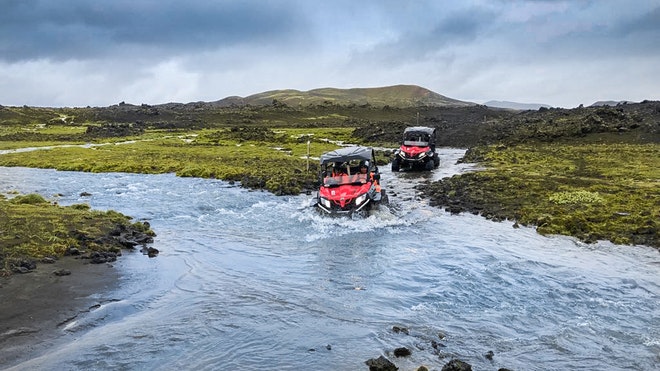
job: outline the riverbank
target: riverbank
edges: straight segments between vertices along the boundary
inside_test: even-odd
[[[131,222],[132,218],[112,210],[104,211],[92,210],[88,204],[76,204],[64,207],[37,194],[20,195],[13,192],[6,196],[0,193],[0,276],[7,276],[17,273],[27,273],[35,269],[39,263],[51,263],[64,256],[79,256],[97,264],[115,261],[121,254],[123,249],[132,249],[139,245],[148,249],[146,245],[152,242],[155,235],[148,222]],[[154,255],[158,252],[152,248],[147,254]]]
[[[656,144],[604,143],[580,141],[474,147],[469,151],[463,161],[480,163],[486,170],[461,175],[422,185],[420,189],[433,205],[452,213],[470,212],[495,221],[509,220],[518,225],[533,226],[542,235],[567,235],[588,243],[604,240],[623,245],[645,245],[660,249],[660,146]]]
[[[0,365],[7,367],[35,357],[58,342],[72,341],[75,337],[75,333],[67,331],[67,326],[75,321],[79,316],[92,311],[102,304],[118,299],[109,296],[120,284],[120,277],[115,265],[119,263],[91,264],[87,260],[69,256],[55,260],[49,264],[44,264],[29,273],[17,274],[7,277],[0,277],[0,353]]]
[[[124,251],[134,250],[138,246],[143,246],[144,253],[155,256],[158,250],[146,246],[152,241],[155,234],[149,227],[148,223],[138,222],[132,223],[131,218],[117,212],[92,210],[87,204],[79,204],[63,207],[36,194],[21,195],[13,194],[6,196],[0,194],[0,365],[10,365],[36,356],[57,341],[63,341],[76,335],[67,331],[67,326],[75,321],[79,315],[92,311],[104,303],[117,299],[108,297],[120,285],[120,278],[115,266]]]

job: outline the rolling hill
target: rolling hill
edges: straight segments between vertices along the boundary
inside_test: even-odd
[[[252,105],[257,106],[271,105],[275,102],[292,107],[326,105],[354,105],[359,106],[368,105],[381,108],[385,106],[396,107],[433,106],[440,107],[463,107],[476,105],[473,103],[452,99],[416,85],[396,85],[387,87],[342,89],[334,88],[322,88],[305,91],[301,91],[290,89],[268,91],[244,97],[231,96],[211,103],[219,107]]]

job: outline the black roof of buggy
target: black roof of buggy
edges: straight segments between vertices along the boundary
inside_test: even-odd
[[[320,164],[326,164],[330,162],[347,162],[354,159],[371,161],[373,158],[373,149],[369,147],[364,147],[357,146],[353,147],[346,147],[325,153],[320,157]]]
[[[426,133],[430,135],[435,131],[435,128],[425,127],[417,126],[415,127],[407,127],[404,131],[404,133],[415,132],[422,132]]]

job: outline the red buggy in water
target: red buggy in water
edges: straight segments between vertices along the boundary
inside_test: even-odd
[[[401,169],[414,169],[432,170],[438,167],[440,160],[435,148],[436,140],[436,129],[427,127],[409,127],[404,130],[403,140],[400,148],[395,151],[391,166],[393,172],[397,172]]]
[[[385,192],[380,185],[380,174],[375,162],[374,149],[367,147],[347,147],[323,154],[320,159],[320,186],[317,196],[317,205],[319,209],[329,214],[350,214],[367,210],[375,204],[386,201]]]

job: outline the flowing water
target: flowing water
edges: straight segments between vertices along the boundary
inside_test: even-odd
[[[362,218],[328,218],[310,207],[313,195],[279,197],[263,192],[246,190],[222,181],[159,175],[114,173],[96,174],[21,168],[0,168],[0,191],[36,192],[48,197],[58,193],[60,205],[86,202],[96,209],[113,209],[151,223],[160,255],[152,260],[138,253],[124,255],[115,266],[123,273],[120,288],[98,299],[104,304],[61,329],[66,342],[58,343],[43,354],[15,367],[19,369],[41,369],[366,370],[365,360],[385,355],[402,370],[413,370],[422,365],[438,370],[453,357],[469,362],[475,370],[496,370],[502,366],[515,370],[617,369],[652,370],[660,363],[660,257],[656,249],[639,246],[619,246],[606,243],[586,245],[565,237],[542,237],[529,228],[514,229],[510,222],[496,223],[474,215],[453,215],[427,205],[415,192],[413,184],[470,170],[469,166],[454,164],[464,150],[442,149],[443,165],[432,173],[391,173],[383,166],[383,184],[390,194],[391,205]],[[406,346],[413,354],[404,358],[394,358],[393,349]],[[80,197],[81,192],[91,193],[92,197]],[[395,325],[407,331],[395,331]]]

